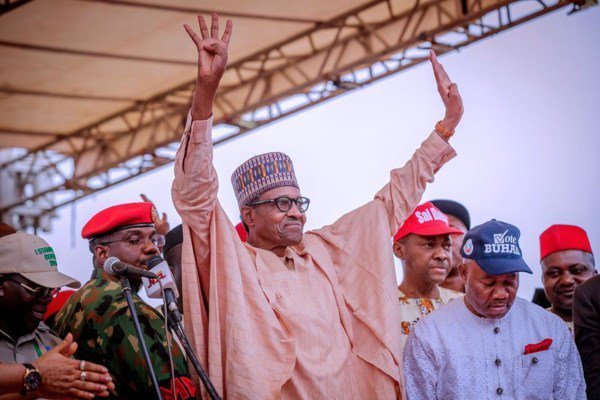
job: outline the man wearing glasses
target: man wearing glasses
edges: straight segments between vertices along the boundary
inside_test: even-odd
[[[22,232],[6,231],[6,224],[0,236],[0,317],[0,394],[11,394],[6,398],[73,397],[108,396],[108,389],[114,387],[105,368],[89,362],[69,359],[75,348],[71,337],[67,335],[64,342],[42,322],[47,307],[51,300],[53,292],[63,286],[78,288],[81,284],[76,280],[57,271],[57,262],[53,248],[40,237]]]
[[[77,292],[71,296],[57,316],[54,328],[61,334],[72,333],[75,339],[81,343],[76,355],[106,366],[115,379],[116,393],[110,394],[123,398],[154,398],[154,392],[128,307],[118,277],[107,274],[103,269],[104,262],[110,257],[116,257],[128,264],[145,269],[148,261],[152,256],[159,254],[159,250],[165,243],[165,238],[156,232],[155,225],[158,216],[151,202],[141,202],[117,205],[99,212],[87,222],[82,231],[82,238],[89,240],[89,248],[93,255],[93,270],[91,279]],[[164,322],[160,314],[135,293],[141,286],[141,280],[130,278],[131,285],[134,290],[133,300],[153,366],[164,398],[174,399]],[[182,352],[175,344],[171,349],[173,357],[177,395],[183,400],[195,398],[195,393]]]
[[[419,202],[427,182],[432,182],[436,171],[456,153],[447,143],[462,115],[462,101],[455,84],[451,82],[432,52],[430,56],[440,95],[446,107],[446,115],[404,168],[392,170],[390,182],[376,194],[374,200],[321,229],[303,233],[309,201],[301,193],[290,158],[282,153],[267,153],[251,158],[233,171],[232,182],[242,219],[248,230],[247,242],[243,243],[217,199],[218,183],[214,166],[211,133],[213,101],[227,62],[232,23],[228,20],[224,35],[219,39],[218,17],[213,15],[211,28],[199,17],[200,35],[184,25],[198,50],[198,79],[191,110],[176,159],[173,198],[184,225],[183,260],[183,292],[186,329],[217,390],[229,399],[393,399],[400,394],[400,321],[398,313],[396,280],[390,242],[394,233]]]

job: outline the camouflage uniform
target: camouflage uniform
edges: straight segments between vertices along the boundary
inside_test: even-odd
[[[155,397],[150,377],[139,345],[132,318],[119,281],[100,269],[95,269],[90,280],[70,298],[56,316],[54,327],[58,334],[64,336],[70,331],[79,345],[75,358],[91,361],[106,366],[113,377],[117,393],[112,393],[111,398],[151,399]],[[144,337],[164,400],[173,398],[169,363],[164,328],[164,319],[158,312],[139,298],[136,293],[132,293],[134,303]],[[177,399],[195,399],[195,392],[182,351],[173,340],[172,352],[176,379]]]

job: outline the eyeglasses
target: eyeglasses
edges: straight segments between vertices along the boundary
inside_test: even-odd
[[[9,280],[21,286],[33,296],[38,299],[41,299],[45,297],[50,296],[54,297],[57,292],[60,291],[60,288],[51,288],[40,286],[33,288],[27,285],[8,276],[2,276],[3,279]]]
[[[299,197],[295,199],[286,196],[282,196],[274,199],[264,200],[255,202],[248,205],[250,206],[254,206],[262,204],[273,203],[275,204],[279,211],[284,213],[289,211],[294,203],[295,203],[299,211],[303,213],[307,211],[310,203],[310,199],[303,197]]]
[[[165,236],[158,234],[156,234],[150,237],[141,238],[136,236],[133,236],[129,238],[110,241],[100,243],[101,245],[105,245],[117,242],[128,242],[130,245],[135,246],[145,245],[148,241],[152,242],[155,247],[161,247],[165,245]]]

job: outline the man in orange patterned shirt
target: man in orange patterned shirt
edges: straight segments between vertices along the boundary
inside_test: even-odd
[[[408,335],[418,321],[423,317],[455,298],[462,297],[462,293],[438,286],[444,281],[452,266],[452,234],[463,234],[459,230],[449,226],[447,216],[431,203],[427,202],[418,206],[415,210],[407,219],[394,237],[393,251],[396,256],[402,260],[403,270],[403,278],[398,290],[402,337],[401,338],[401,347],[403,351]]]

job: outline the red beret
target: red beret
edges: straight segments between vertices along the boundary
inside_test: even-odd
[[[416,207],[412,214],[409,216],[394,236],[394,242],[412,233],[423,236],[434,236],[448,234],[463,234],[464,232],[449,226],[447,216],[430,202],[426,202]]]
[[[82,230],[82,237],[90,240],[103,235],[120,230],[132,227],[153,226],[157,218],[156,210],[151,202],[137,202],[118,205],[107,208],[99,212],[90,219],[85,225]]]
[[[571,225],[561,225],[557,224],[551,226],[540,235],[540,260],[553,253],[566,250],[580,250],[593,254],[589,240],[586,231],[577,226]]]

